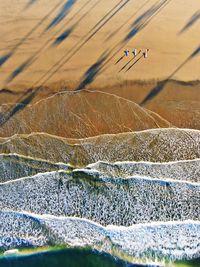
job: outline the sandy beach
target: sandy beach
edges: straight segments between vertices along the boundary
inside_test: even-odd
[[[61,267],[136,267],[200,267],[200,67],[200,0],[14,0],[0,0],[0,206],[0,266]]]
[[[64,80],[65,82],[78,84],[87,72],[95,63],[98,65],[93,74],[91,84],[97,87],[101,84],[107,85],[114,84],[128,80],[161,80],[169,78],[185,81],[199,80],[199,70],[200,66],[199,51],[195,52],[200,46],[198,35],[200,30],[199,17],[199,0],[193,0],[191,4],[182,0],[171,1],[160,0],[137,1],[127,0],[122,1],[112,0],[72,1],[71,6],[64,9],[62,1],[54,0],[33,1],[29,6],[26,1],[7,0],[9,1],[0,1],[0,30],[1,34],[0,47],[1,54],[0,59],[1,68],[0,79],[1,87],[17,88],[47,85]],[[118,71],[132,58],[125,58],[115,65],[116,61],[122,56],[125,48],[130,50],[134,48],[141,49],[150,48],[148,60],[141,59],[128,71]],[[55,19],[54,25],[48,28]]]

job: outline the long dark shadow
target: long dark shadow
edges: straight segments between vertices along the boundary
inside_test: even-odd
[[[78,41],[76,45],[74,46],[70,55],[68,57],[69,52],[66,53],[58,62],[54,64],[51,68],[46,74],[42,76],[40,80],[36,82],[36,84],[41,82],[58,64],[58,67],[54,70],[52,74],[51,74],[44,80],[42,84],[46,83],[49,79],[55,75],[59,69],[63,66],[78,52],[79,52],[82,47],[92,38],[93,38],[98,31],[115,16],[130,0],[126,0],[112,15],[105,20],[103,24],[102,24],[91,34],[83,41],[82,40]],[[83,39],[85,37],[84,35]],[[87,33],[86,36],[88,35]]]
[[[159,13],[160,13],[162,9],[166,7],[166,5],[168,5],[171,0],[162,0],[164,1],[159,1],[155,4],[148,10],[144,13],[138,18],[133,22],[130,28],[130,31],[125,38],[124,41],[126,41],[133,38],[137,33],[146,27],[153,18],[155,16]]]
[[[54,13],[57,8],[62,4],[63,0],[61,0],[55,7],[50,10],[47,15],[36,24],[24,37],[16,44],[12,50],[5,55],[1,56],[0,59],[0,66],[1,66],[11,58],[11,56],[13,56],[16,51],[27,39],[29,37],[41,26],[39,25],[42,25],[45,20]]]
[[[15,105],[10,108],[2,114],[0,114],[0,126],[3,126],[9,119],[22,110],[29,104],[30,104],[33,99],[34,99],[41,88],[41,85],[40,87],[33,89],[28,90],[24,95],[24,96],[20,98]],[[103,55],[98,59],[96,63],[91,66],[85,73],[80,84],[77,88],[76,91],[78,91],[84,89],[86,85],[90,84],[95,78],[97,76],[101,69],[101,66],[105,60],[107,56],[107,53],[103,53]]]
[[[119,71],[119,73],[127,67],[133,60],[137,58],[137,56],[141,53],[141,49],[136,56],[132,56],[134,57],[128,61]]]
[[[52,44],[52,45],[50,46],[55,47],[59,45],[63,42],[71,35],[75,28],[76,27],[71,26],[73,27],[71,27],[63,32],[64,33],[60,34]]]
[[[87,34],[90,34],[97,26],[101,24],[101,22],[103,22],[116,8],[121,4],[123,0],[120,0],[117,4],[104,15],[103,18],[100,19],[90,30]]]
[[[126,71],[127,72],[135,65],[144,57],[143,55],[141,56],[130,66],[129,67]]]
[[[122,59],[126,56],[124,55],[120,57],[115,63],[116,66],[121,60],[124,60]]]
[[[31,102],[35,97],[37,93],[38,89],[31,89],[30,91],[29,89],[21,99],[21,101],[17,103],[9,109],[2,114],[0,114],[0,126],[2,126],[12,117],[20,111],[24,109],[27,105],[31,103]]]
[[[180,31],[178,34],[179,34],[179,35],[183,33],[195,24],[200,18],[200,10],[198,10],[198,11],[193,14],[193,15],[186,24]]]
[[[74,29],[82,19],[86,17],[91,10],[98,4],[103,0],[98,0],[81,18],[70,28],[65,31],[59,36],[57,38],[52,45],[53,46],[55,46],[59,44],[67,38],[68,38],[70,34],[71,34]],[[64,26],[69,23],[72,19],[78,15],[82,9],[86,7],[92,0],[88,0],[75,14],[75,15],[66,22]],[[44,45],[44,46],[37,51],[31,58],[33,57],[33,58],[35,57],[44,50],[51,41],[51,39],[49,39]],[[58,33],[59,35],[60,30],[60,28],[55,34],[53,37],[54,38]],[[35,59],[31,61],[33,62],[32,63],[36,60]],[[24,65],[25,63],[21,64]],[[85,37],[84,35],[83,39]],[[35,85],[34,83],[33,87]],[[87,36],[88,32],[86,35]],[[63,26],[62,27],[63,29]],[[79,42],[78,43],[79,45]]]
[[[74,13],[62,26],[58,31],[57,30],[55,35],[57,34],[65,27],[73,20],[75,19],[73,18],[76,18],[83,9],[92,1],[94,0],[89,0],[81,6],[77,11],[77,12]],[[45,31],[44,29],[44,32],[41,33],[40,38],[44,33]],[[103,0],[99,0],[99,2],[101,1]]]
[[[37,2],[39,0],[28,0],[30,1],[26,4],[25,9],[27,9]]]
[[[14,79],[37,60],[40,53],[43,52],[46,47],[52,42],[52,38],[53,38],[57,36],[57,34],[61,31],[63,27],[60,28],[53,36],[53,37],[47,40],[47,42],[37,51],[28,59],[18,67],[17,67],[6,81],[6,83],[10,82]],[[90,11],[95,7],[97,3],[96,3],[82,16],[80,17],[76,23],[64,32],[58,37],[56,39],[53,43],[52,46],[56,46],[58,45],[69,37],[75,28],[85,16],[87,16]],[[90,2],[92,1],[90,0],[80,8],[78,12],[84,8]]]
[[[151,100],[161,92],[164,88],[170,79],[172,79],[175,74],[181,69],[193,58],[200,54],[200,45],[190,56],[186,58],[184,62],[179,65],[168,77],[166,80],[159,83],[158,84],[157,86],[153,88],[150,92],[144,99],[140,104],[140,105],[144,105],[145,104],[149,101]]]
[[[56,16],[50,23],[47,27],[45,31],[47,31],[54,27],[58,24],[68,15],[74,4],[75,4],[77,0],[67,0],[64,5],[63,5],[61,9]]]
[[[125,66],[127,66],[136,58],[134,57],[130,60],[118,71],[119,73],[127,67]]]
[[[113,53],[114,52],[104,63],[99,74],[101,74],[107,70],[110,67],[109,62],[122,50],[124,46],[128,44],[132,38],[124,38],[121,42],[117,43],[111,50],[110,48],[109,54]],[[153,13],[149,11],[149,12],[147,11],[137,19],[134,21],[139,21],[147,14],[151,14],[144,22],[146,27],[146,25],[148,25],[153,18],[158,14],[160,13],[162,9],[168,5],[172,0],[160,0],[155,3],[150,10],[152,10],[152,8],[154,8],[159,5],[159,8],[155,9],[155,12]],[[160,6],[161,2],[163,4]],[[116,51],[114,50],[117,49]]]
[[[134,34],[133,35],[133,31],[130,36],[129,33],[122,41],[117,43],[110,51],[110,55],[113,51],[114,52],[110,58],[105,62],[105,65],[109,63],[124,47],[124,46],[128,44],[137,33],[143,29],[168,5],[172,0],[163,0],[160,2],[164,4],[163,5],[156,9],[154,13],[146,11],[146,12],[134,21],[134,23],[140,21],[142,17],[146,16],[147,13],[150,14],[143,22],[137,30],[134,30]],[[151,10],[157,6],[157,4],[159,4],[160,1],[158,1],[158,2],[152,6]],[[108,66],[103,69],[103,72],[109,68],[109,66]],[[130,30],[132,31],[132,29]]]
[[[17,104],[13,107],[12,107],[5,112],[4,111],[4,115],[1,114],[0,119],[0,125],[2,125],[5,123],[13,116],[18,112],[23,109],[24,109],[27,104],[29,104],[36,95],[38,91],[42,88],[42,85],[41,85],[35,89],[27,90],[29,91],[25,93],[24,96],[20,97],[17,101]],[[32,60],[31,64],[35,59],[35,55],[28,60],[28,61]],[[19,71],[17,69],[21,69],[19,66],[14,72],[18,74]],[[102,0],[98,0],[92,7],[93,7],[101,1]],[[84,6],[90,2],[92,0],[88,0],[86,4]],[[79,10],[79,11],[83,9],[83,7]],[[23,66],[24,64],[20,65]],[[32,88],[34,86],[33,84]],[[86,13],[88,13],[87,11]],[[23,67],[22,68],[23,70]]]
[[[12,72],[6,81],[8,83],[12,81],[19,75],[24,71],[32,64],[33,60],[32,56],[31,58],[30,58],[23,63]]]
[[[147,2],[146,0],[144,4],[143,2],[143,5],[138,8],[140,9],[136,9],[138,10],[133,14],[119,27],[113,32],[105,39],[106,43],[108,41],[118,33],[131,19],[142,9],[148,4],[148,2],[152,1],[151,0],[147,0]]]
[[[90,12],[95,8],[98,3],[99,5],[99,1],[97,2],[95,2],[89,9],[89,10],[84,13],[72,26],[60,34],[52,44],[52,46],[56,46],[63,42],[75,29],[83,19],[87,17]],[[89,4],[90,0],[85,4],[85,8],[86,4]]]
[[[107,53],[103,53],[103,55],[87,70],[83,76],[82,80],[79,85],[75,90],[75,91],[79,91],[83,89],[89,84],[91,84],[101,70],[103,62],[105,61],[107,57]]]
[[[2,66],[13,54],[12,50],[11,52],[8,53],[0,57],[0,66]]]

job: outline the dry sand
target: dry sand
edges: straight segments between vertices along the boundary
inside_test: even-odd
[[[56,25],[47,31],[45,29],[61,11],[64,1],[47,17],[49,12],[59,4],[60,0],[37,0],[27,8],[27,0],[8,0],[0,2],[0,27],[1,37],[0,44],[1,58],[12,52],[11,57],[1,66],[0,82],[3,87],[7,84],[6,80],[10,78],[13,73],[36,53],[36,60],[27,63],[27,68],[23,65],[22,72],[9,83],[9,87],[22,86],[40,85],[43,80],[39,80],[52,66],[61,60],[72,51],[78,41],[86,40],[84,36],[120,1],[120,5],[109,14],[111,15],[116,11],[115,15],[108,21],[109,16],[94,29],[91,34],[97,30],[96,34],[81,47],[77,47],[76,54],[53,75],[46,75],[51,78],[45,84],[62,80],[73,81],[79,81],[87,70],[100,58],[102,54],[112,48],[125,39],[134,27],[130,26],[135,22],[135,27],[141,28],[127,43],[123,43],[120,50],[108,63],[108,69],[95,77],[94,84],[98,85],[102,83],[107,84],[125,80],[133,80],[166,79],[200,46],[199,39],[200,26],[198,14],[200,8],[199,0],[187,1],[179,0],[173,1],[157,0],[131,0],[118,11],[118,9],[126,0],[121,1],[113,0],[92,0],[87,4],[87,0],[76,1],[69,11]],[[150,48],[148,60],[141,59],[129,72],[118,72],[128,60],[124,59],[118,64],[114,65],[126,47],[130,49],[134,47],[139,49]],[[172,78],[186,81],[200,79],[199,72],[200,64],[199,55],[190,58],[182,68],[174,74]],[[80,18],[81,20],[65,40],[57,46],[51,47],[58,35],[71,28]],[[180,33],[196,12],[196,18],[186,30]],[[124,25],[111,39],[105,40],[108,36]],[[85,3],[85,8],[78,12]],[[118,45],[113,52],[117,52]],[[162,2],[165,6],[159,6]]]
[[[40,1],[9,0],[0,2],[0,31],[1,35],[0,46],[0,105],[7,103],[19,102],[24,99],[24,92],[31,87],[42,86],[31,102],[35,102],[61,90],[70,90],[86,88],[101,90],[121,96],[156,112],[175,126],[200,129],[199,83],[200,77],[199,71],[200,67],[200,42],[199,38],[200,26],[200,7],[199,0],[188,1],[178,0],[124,0],[120,1],[114,0],[89,0],[73,1],[46,0]],[[125,48],[131,49],[134,47],[140,49],[150,48],[148,59],[141,58],[141,52],[136,59],[132,61],[132,55],[128,58],[123,58],[119,63],[115,64],[122,55]],[[156,90],[157,82],[167,79],[174,79],[182,82],[172,82],[164,83],[161,90]],[[53,45],[62,32],[66,36],[58,45]],[[154,96],[146,99],[149,101],[142,102],[152,90]],[[69,7],[69,3],[74,4]],[[48,29],[49,25],[53,26]]]

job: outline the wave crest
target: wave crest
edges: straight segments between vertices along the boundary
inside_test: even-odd
[[[120,254],[126,256],[137,258],[141,258],[145,257],[150,259],[161,258],[166,258],[171,260],[196,258],[200,256],[200,248],[199,244],[200,234],[200,223],[194,221],[176,222],[141,224],[128,227],[122,227],[112,226],[104,227],[91,221],[85,219],[71,218],[67,217],[41,216],[37,215],[12,212],[1,212],[0,217],[3,226],[0,230],[0,248],[5,249],[22,246],[25,242],[34,246],[56,245],[64,244],[72,247],[77,246],[84,247],[89,246],[98,250],[110,253],[114,255]],[[10,238],[10,242],[5,242],[5,237]],[[17,245],[15,240],[20,240]]]

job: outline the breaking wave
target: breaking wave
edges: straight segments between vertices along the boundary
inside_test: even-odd
[[[156,259],[163,258],[170,260],[185,259],[192,259],[200,256],[200,222],[190,221],[165,222],[151,223],[135,225],[128,227],[109,226],[105,227],[91,221],[84,219],[65,217],[60,217],[12,212],[0,212],[0,218],[3,227],[0,228],[0,248],[3,250],[24,246],[31,247],[36,247],[50,245],[64,244],[71,247],[89,247],[115,255],[120,255],[124,257]]]
[[[0,154],[0,182],[4,182],[12,180],[23,177],[32,176],[38,173],[42,173],[46,172],[62,170],[72,170],[72,166],[68,164],[60,163],[54,163],[47,161],[29,157],[26,157],[22,155],[12,154]]]
[[[200,158],[200,131],[194,130],[169,128],[171,129],[158,129],[118,134],[110,134],[100,135],[92,138],[78,139],[72,139],[62,138],[44,133],[33,133],[29,135],[15,135],[9,138],[0,138],[0,153],[16,153],[22,155],[38,158],[54,162],[62,162],[71,164],[77,166],[83,166],[100,161],[116,162],[117,161],[137,161],[160,162],[164,162],[186,160],[191,160]]]
[[[200,159],[179,161],[175,161],[166,163],[142,162],[137,162],[125,161],[112,163],[101,161],[87,165],[85,168],[75,170],[75,167],[69,164],[61,163],[55,163],[48,161],[16,154],[0,154],[0,183],[13,180],[24,177],[32,176],[41,173],[63,170],[68,172],[72,171],[76,172],[85,173],[85,175],[93,174],[102,178],[110,177],[115,178],[122,178],[126,179],[131,177],[136,176],[148,177],[154,179],[169,179],[200,183]]]
[[[65,139],[40,133],[34,133],[30,135],[17,135],[10,138],[0,138],[0,152],[6,154],[0,154],[0,250],[6,250],[14,248],[30,248],[62,245],[72,248],[76,247],[87,248],[112,255],[136,263],[142,259],[152,262],[165,259],[171,261],[197,259],[200,255],[200,179],[200,168],[199,131],[172,129],[161,129],[114,135],[103,135],[92,138],[80,139]]]
[[[85,171],[77,170],[70,172],[63,171],[38,174],[31,177],[26,177],[11,181],[5,182],[0,184],[0,210],[4,211],[6,210],[25,211],[40,214],[49,214],[57,216],[75,216],[88,219],[106,225],[110,224],[127,226],[138,223],[143,223],[156,221],[195,220],[200,220],[200,184],[189,182],[164,179],[153,179],[148,177],[134,176],[127,179],[117,177],[101,176],[98,171],[92,170]]]
[[[102,175],[107,175],[113,177],[117,177],[128,178],[132,176],[137,175],[149,177],[157,179],[162,179],[164,178],[176,180],[184,180],[190,182],[200,182],[200,159],[193,160],[189,160],[164,163],[139,162],[117,162],[113,163],[105,162],[99,162],[92,164],[88,165],[87,168],[88,169],[96,170],[102,173]]]

